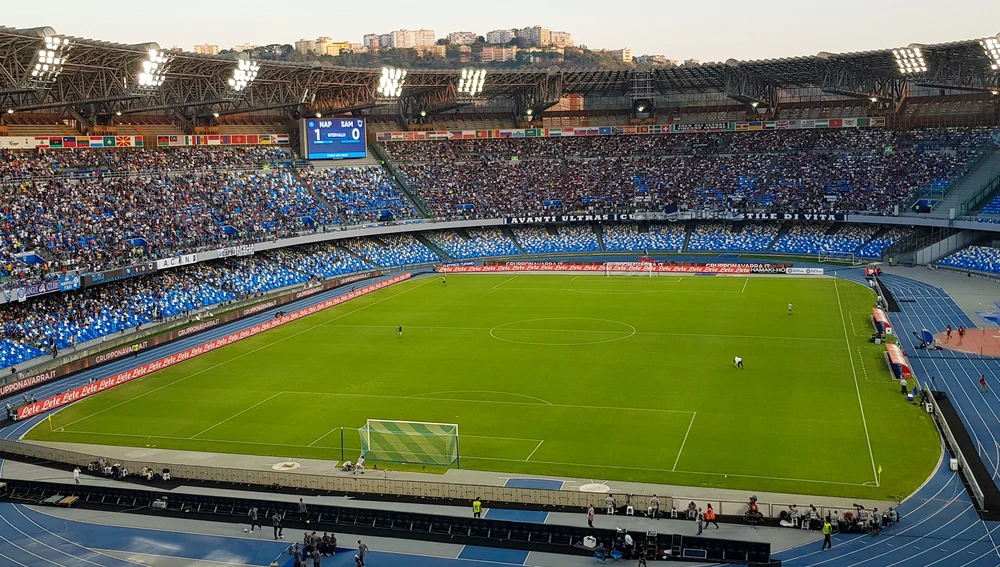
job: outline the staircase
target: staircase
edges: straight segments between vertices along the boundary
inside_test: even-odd
[[[694,229],[694,223],[688,223],[685,228],[685,235],[683,244],[681,248],[681,252],[684,253],[688,252],[688,246],[690,241],[691,235]]]
[[[771,252],[778,241],[786,234],[791,230],[792,225],[789,223],[784,223],[777,234],[774,238],[769,245],[766,251]]]
[[[311,183],[307,183],[302,178],[300,174],[300,170],[292,167],[289,171],[298,183],[307,190],[312,198],[326,207],[335,218],[339,218],[339,211],[338,207],[325,198],[319,191],[315,190]]]
[[[940,218],[948,218],[950,209],[954,209],[957,216],[968,215],[978,203],[970,207],[966,206],[984,187],[1000,173],[1000,150],[994,149],[981,159],[977,163],[966,175],[954,182],[942,199],[937,202],[928,216]],[[911,215],[917,214],[909,211],[904,214]]]
[[[603,228],[601,224],[596,224],[592,226],[592,228],[596,235],[599,243],[599,248],[602,252],[606,251],[605,245],[603,239]]]

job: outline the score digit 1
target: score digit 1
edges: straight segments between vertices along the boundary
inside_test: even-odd
[[[314,129],[315,134],[317,139],[316,140],[317,142],[321,140],[320,137],[320,129]]]

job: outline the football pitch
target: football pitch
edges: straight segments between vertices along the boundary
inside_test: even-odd
[[[357,430],[370,418],[459,424],[460,467],[523,475],[533,474],[807,494],[877,498],[903,497],[920,486],[939,458],[939,440],[929,415],[903,400],[882,359],[883,347],[867,342],[874,296],[867,287],[835,278],[662,276],[626,277],[503,274],[432,277],[410,280],[166,369],[68,406],[29,432],[27,439],[334,460],[356,460],[362,443]],[[443,472],[445,467],[390,464],[389,469]],[[734,369],[733,357],[743,357],[745,368]]]

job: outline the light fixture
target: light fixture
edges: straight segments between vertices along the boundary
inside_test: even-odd
[[[322,117],[322,113],[320,112],[316,112],[315,115],[316,118],[320,118]]]
[[[1000,91],[994,90],[992,90],[991,93],[994,96],[998,96],[996,95],[1000,94]]]
[[[754,101],[750,103],[752,108],[757,108],[759,104],[760,103],[756,101]]]
[[[645,111],[645,106],[641,105],[637,107],[637,112],[641,112],[640,113]]]
[[[892,52],[899,71],[905,75],[910,75],[922,73],[926,73],[928,70],[923,54],[920,48],[915,46],[905,48],[895,49]]]
[[[1000,69],[1000,41],[996,38],[987,38],[979,42],[984,47],[985,54],[990,58],[990,67],[992,70],[996,70]]]
[[[122,111],[121,110],[117,110],[115,113],[116,116],[120,116],[122,115]]]
[[[55,36],[44,36],[44,45],[35,53],[30,73],[26,81],[35,85],[49,83],[55,80],[62,71],[66,60],[66,54],[71,48],[69,39]]]
[[[389,67],[382,67],[381,74],[376,92],[381,96],[385,98],[395,99],[400,97],[407,73],[406,70]]]
[[[260,66],[258,62],[247,59],[239,59],[236,67],[233,71],[233,75],[228,81],[229,86],[233,91],[238,92],[248,87],[256,78],[259,72]]]
[[[878,98],[874,96],[871,96],[869,100],[873,103],[874,103],[878,102]]]
[[[533,113],[533,109],[529,108],[526,110],[526,114],[529,116],[531,116]]]
[[[212,113],[213,117],[217,118],[221,115],[217,112],[214,112]]]
[[[427,113],[426,110],[421,110],[420,112],[420,116],[422,117],[426,117]]]
[[[480,95],[482,93],[487,73],[486,69],[478,69],[466,68],[461,70],[461,73],[458,85],[457,93],[460,95],[465,95],[473,97]]]
[[[153,89],[158,88],[163,84],[170,61],[170,59],[166,54],[155,49],[149,49],[146,59],[141,62],[141,70],[138,74],[137,78],[139,87],[146,89]]]
[[[7,110],[7,114],[13,114],[15,112],[13,108],[8,108]]]

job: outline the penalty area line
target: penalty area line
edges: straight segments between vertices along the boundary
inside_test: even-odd
[[[515,275],[493,286],[491,289],[495,290],[499,288],[505,284],[517,278],[519,276]]]
[[[685,435],[683,439],[676,458],[671,471],[676,471],[677,466],[683,450],[689,435],[694,422],[696,416],[696,412],[692,412],[691,419]]]
[[[544,440],[540,440],[536,446],[531,452],[525,460],[525,462],[529,461],[533,455],[534,455],[544,442]]]

